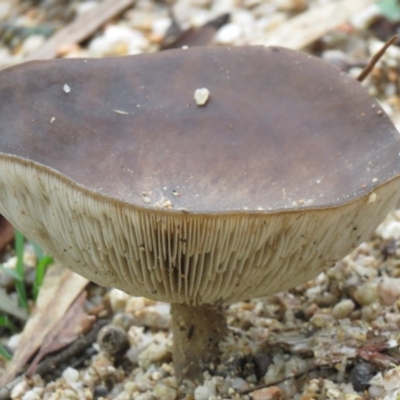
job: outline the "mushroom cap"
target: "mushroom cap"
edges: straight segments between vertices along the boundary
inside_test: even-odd
[[[199,48],[120,58],[63,60],[32,62],[0,72],[0,210],[11,222],[71,268],[100,284],[117,287],[129,293],[172,302],[204,303],[227,302],[269,294],[285,289],[312,277],[346,254],[368,235],[400,197],[396,192],[400,168],[400,137],[388,118],[357,81],[314,57],[282,48],[239,47],[235,48]],[[196,104],[194,93],[198,88],[207,88],[211,96],[203,107]]]

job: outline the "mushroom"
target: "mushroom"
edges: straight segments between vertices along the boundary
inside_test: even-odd
[[[129,294],[171,303],[174,365],[178,379],[200,380],[209,363],[219,361],[219,344],[227,332],[223,306],[236,301],[270,295],[311,279],[347,254],[366,238],[396,203],[400,195],[397,189],[400,173],[400,136],[380,107],[355,80],[320,60],[305,54],[280,48],[239,47],[235,48],[199,48],[120,58],[94,59],[72,59],[32,62],[0,71],[0,211],[20,230],[69,268],[101,285],[119,288]],[[210,95],[203,106],[196,105],[194,92],[205,87]]]

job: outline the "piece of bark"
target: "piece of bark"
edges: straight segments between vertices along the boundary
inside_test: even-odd
[[[323,36],[323,35],[344,23],[355,14],[363,10],[376,1],[373,0],[342,0],[327,3],[323,3],[284,22],[266,36],[264,40],[257,39],[248,44],[256,44],[268,46],[281,46],[293,49],[299,50],[304,48]]]
[[[132,6],[135,0],[105,0],[94,9],[80,16],[68,25],[57,32],[42,45],[38,50],[34,51],[25,58],[25,61],[37,59],[45,59],[56,58],[58,50],[61,46],[77,44],[83,41],[89,37],[110,20],[118,16]]]

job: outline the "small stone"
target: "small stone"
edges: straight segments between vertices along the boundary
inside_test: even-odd
[[[35,392],[35,390],[28,390],[24,395],[21,400],[40,400],[41,398],[38,393]]]
[[[353,386],[354,390],[360,392],[368,389],[369,385],[369,381],[372,379],[375,374],[375,368],[371,364],[364,362],[359,362],[352,370],[350,374],[350,380]]]
[[[29,35],[25,40],[22,46],[21,51],[22,54],[27,55],[33,52],[43,45],[45,39],[43,36],[39,35]]]
[[[329,325],[333,323],[334,319],[332,315],[325,314],[319,313],[321,314],[314,314],[310,319],[311,324],[318,328],[325,328],[329,326]]]
[[[382,304],[389,305],[393,304],[397,300],[400,298],[400,278],[383,277],[379,283],[377,287],[378,295],[380,300]]]
[[[214,394],[205,386],[198,386],[195,390],[194,392],[194,396],[195,400],[209,400],[209,398]]]
[[[285,398],[283,393],[281,389],[275,386],[271,386],[271,387],[260,389],[255,391],[251,393],[251,399],[254,400],[282,400]]]
[[[170,305],[166,303],[158,302],[156,304],[145,307],[134,312],[134,320],[136,325],[148,327],[159,330],[168,329],[170,325]]]
[[[173,388],[167,386],[163,384],[157,384],[154,389],[153,393],[156,398],[160,400],[175,400],[177,397],[177,390]]]
[[[71,367],[67,367],[64,371],[62,375],[62,376],[69,385],[72,386],[78,381],[79,377],[79,371]]]
[[[353,294],[353,298],[361,305],[368,305],[374,302],[378,298],[377,283],[375,282],[368,282],[363,284],[356,289]]]
[[[115,314],[112,321],[112,324],[121,328],[126,332],[129,330],[132,325],[134,325],[135,321],[134,317],[130,314],[125,312],[121,312],[116,314]]]
[[[21,336],[21,334],[14,334],[8,339],[7,346],[12,352],[15,352],[18,346]]]
[[[99,332],[97,338],[97,342],[99,345],[101,350],[108,354],[116,356],[122,354],[128,349],[129,345],[128,338],[126,333],[124,329],[120,327],[112,325],[105,325]]]
[[[12,390],[10,395],[11,399],[18,399],[22,398],[25,393],[29,391],[30,387],[27,381],[25,379],[20,382],[16,384]]]
[[[235,23],[229,23],[220,28],[215,37],[215,42],[219,44],[233,44],[238,41],[242,34],[242,28],[239,24]]]
[[[172,356],[171,349],[167,345],[167,341],[160,343],[151,343],[139,354],[138,359],[139,366],[144,369],[148,368],[151,364],[155,363],[159,364],[165,362],[169,362],[172,360]]]
[[[376,231],[383,239],[387,240],[391,239],[398,240],[400,239],[400,221],[390,221],[390,222],[379,225]]]
[[[118,289],[111,289],[109,296],[111,308],[114,313],[120,312],[124,311],[125,308],[130,296]]]
[[[134,396],[134,399],[137,400],[154,400],[154,397],[152,392],[151,391],[147,391],[147,392],[141,394],[137,396]],[[133,397],[129,397],[129,400],[133,399],[131,398]]]
[[[108,391],[106,387],[102,386],[97,386],[93,391],[93,398],[96,399],[100,397],[106,397],[108,395]]]
[[[354,310],[355,306],[354,302],[349,299],[347,299],[340,302],[333,307],[332,311],[332,315],[337,319],[343,319],[349,316],[350,313]]]
[[[91,367],[95,372],[95,373],[99,378],[106,379],[112,374],[113,370],[113,360],[108,357],[103,353],[101,352],[94,357],[91,363]]]
[[[344,395],[344,399],[342,400],[363,400],[366,398],[364,397],[354,393],[345,393]]]
[[[196,89],[194,93],[194,98],[197,106],[204,106],[207,102],[209,98],[210,94],[209,90],[206,88],[198,88],[200,89]]]

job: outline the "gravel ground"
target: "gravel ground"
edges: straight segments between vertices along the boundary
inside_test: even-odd
[[[256,400],[279,399],[311,400],[336,399],[354,400],[369,399],[395,400],[400,398],[400,356],[398,347],[400,320],[400,211],[393,211],[377,229],[370,241],[363,244],[333,268],[318,276],[316,280],[272,297],[233,304],[227,310],[230,333],[223,345],[223,369],[211,364],[203,385],[195,387],[189,383],[179,386],[175,380],[172,362],[169,305],[140,298],[130,297],[115,289],[109,291],[90,285],[87,308],[94,308],[100,304],[107,304],[110,311],[103,314],[110,321],[105,328],[113,340],[106,340],[104,331],[93,345],[83,354],[70,360],[52,373],[23,380],[12,389],[11,398],[27,400],[46,399],[69,399],[166,400],[251,399]],[[180,0],[173,2],[140,0],[118,19],[110,22],[80,45],[69,45],[59,49],[59,55],[65,57],[106,57],[157,51],[171,23],[168,3],[173,3],[174,16],[183,27],[199,26],[225,12],[230,12],[231,20],[216,32],[214,42],[218,45],[236,45],[253,43],[267,37],[272,29],[295,15],[329,1],[325,0],[250,0],[236,1]],[[0,65],[8,65],[20,62],[31,52],[40,47],[53,32],[72,21],[75,16],[89,11],[98,5],[97,1],[32,0],[26,1],[0,0]],[[333,31],[328,32],[305,50],[326,59],[356,77],[368,60],[398,28],[379,16],[377,7],[373,5]],[[398,65],[400,57],[400,47],[392,46],[364,84],[370,93],[377,98],[396,125],[400,126]],[[1,340],[12,350],[18,345],[18,334]],[[0,278],[0,285],[7,285],[7,277]],[[0,360],[0,373],[7,365]],[[271,385],[254,390],[259,385]]]

